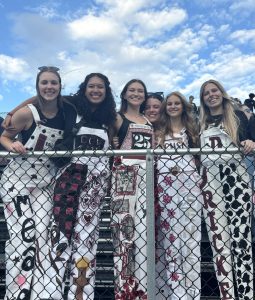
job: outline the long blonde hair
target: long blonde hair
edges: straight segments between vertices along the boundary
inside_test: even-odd
[[[162,104],[160,111],[159,128],[158,137],[160,142],[159,144],[163,147],[165,139],[165,137],[168,133],[172,138],[173,136],[173,130],[171,122],[171,117],[167,114],[166,110],[167,102],[168,98],[172,96],[173,95],[177,96],[180,100],[182,105],[183,111],[181,117],[181,119],[182,123],[186,130],[189,139],[192,143],[193,147],[195,147],[199,145],[198,127],[195,122],[193,115],[192,109],[192,105],[187,101],[184,95],[177,91],[175,91],[167,95],[166,99]]]
[[[207,118],[211,116],[209,108],[205,105],[203,97],[205,87],[210,83],[216,85],[221,92],[223,97],[222,107],[223,109],[223,115],[222,120],[224,128],[231,138],[234,143],[234,144],[238,145],[239,143],[238,130],[239,123],[240,123],[234,111],[234,106],[229,95],[227,93],[223,86],[217,81],[213,79],[211,79],[203,83],[200,89],[200,121],[201,131],[205,130],[207,127],[209,123]]]

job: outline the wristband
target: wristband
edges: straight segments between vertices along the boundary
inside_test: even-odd
[[[12,117],[13,115],[13,113],[9,112],[9,113],[6,114],[10,116]]]

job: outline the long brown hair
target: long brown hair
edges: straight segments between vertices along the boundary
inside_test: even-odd
[[[192,105],[188,103],[184,95],[177,91],[175,91],[167,95],[166,99],[162,104],[160,112],[159,127],[159,131],[160,145],[163,146],[165,139],[165,137],[168,133],[172,138],[173,136],[173,131],[171,121],[171,117],[167,114],[166,110],[167,102],[168,98],[172,96],[173,95],[177,96],[180,100],[182,105],[183,111],[181,117],[181,119],[182,123],[186,130],[189,140],[191,140],[193,148],[199,145],[198,127],[194,119],[192,111]]]
[[[205,130],[207,127],[209,123],[207,118],[211,116],[209,108],[205,105],[204,100],[204,95],[203,97],[205,86],[211,83],[215,85],[221,91],[223,98],[222,106],[223,110],[223,114],[222,119],[223,125],[226,131],[230,136],[233,142],[234,142],[237,146],[239,142],[238,131],[239,121],[234,111],[234,106],[229,95],[227,93],[223,86],[217,81],[213,79],[211,79],[203,83],[200,89],[200,119],[201,131]]]

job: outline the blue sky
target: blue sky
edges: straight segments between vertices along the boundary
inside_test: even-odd
[[[250,92],[255,92],[255,0],[249,0],[180,0],[175,1],[167,0],[54,0],[0,0],[0,112],[7,112],[21,101],[35,94],[35,78],[38,66],[53,65],[60,67],[63,84],[62,94],[74,93],[87,73],[100,72],[108,76],[117,101],[123,85],[132,78],[141,78],[146,84],[149,91],[162,91],[168,93],[177,89],[187,96],[194,94],[197,103],[201,84],[210,77],[221,81],[230,95],[244,100]]]

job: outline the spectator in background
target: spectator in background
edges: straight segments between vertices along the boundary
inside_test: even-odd
[[[191,95],[189,97],[189,103],[192,107],[192,111],[195,118],[199,117],[198,116],[198,109],[197,105],[192,101],[194,101],[194,97],[195,96]]]
[[[243,111],[246,116],[248,120],[247,135],[248,139],[255,141],[255,117],[249,107],[243,104],[242,103],[239,107],[240,110]],[[253,176],[255,170],[254,157],[253,155],[247,155],[245,158],[245,162],[247,166],[247,172],[249,173],[251,180],[251,186],[254,187],[254,183]]]
[[[253,111],[253,110],[255,107],[255,100],[253,99],[255,96],[255,94],[254,93],[250,93],[249,96],[249,98],[247,99],[245,99],[244,103],[251,111],[252,113]]]

